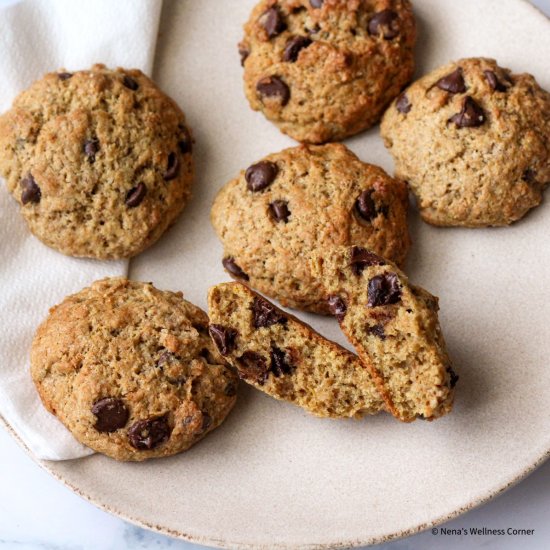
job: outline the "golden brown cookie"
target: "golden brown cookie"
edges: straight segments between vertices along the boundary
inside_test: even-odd
[[[543,189],[550,181],[550,94],[539,87],[530,74],[512,74],[510,70],[499,67],[493,59],[471,58],[457,61],[435,70],[414,83],[385,112],[381,127],[382,138],[395,160],[396,176],[407,181],[416,197],[420,214],[425,221],[436,225],[478,227],[507,225],[519,219],[541,202]]]
[[[240,377],[258,389],[277,399],[288,401],[303,408],[316,416],[342,418],[359,418],[367,414],[375,414],[383,409],[383,401],[368,370],[355,355],[317,333],[309,326],[279,309],[241,283],[223,283],[211,288],[208,296],[211,335],[219,350],[237,370]]]
[[[48,317],[37,330],[31,352],[32,377],[45,407],[61,421],[82,444],[118,460],[138,461],[175,454],[187,449],[223,422],[235,402],[238,379],[218,353],[208,334],[208,317],[202,310],[183,299],[182,294],[157,290],[149,283],[134,282],[123,278],[113,278],[99,281],[66,299],[59,305],[51,309]]]
[[[252,165],[219,191],[211,211],[211,221],[224,246],[224,266],[230,274],[289,307],[328,314],[321,284],[310,272],[307,260],[312,250],[323,250],[336,245],[356,244],[368,247],[399,264],[403,263],[410,244],[406,215],[408,204],[406,184],[391,178],[379,167],[362,162],[342,144],[329,144],[322,146],[304,145],[273,154]]]
[[[458,378],[452,369],[437,316],[438,299],[419,287],[410,285],[406,276],[395,265],[366,249],[355,246],[351,247],[338,247],[315,254],[312,261],[313,270],[322,281],[326,292],[327,300],[343,331],[357,351],[360,357],[370,370],[389,411],[402,421],[411,421],[419,417],[430,420],[451,412],[454,396],[454,387]]]
[[[414,69],[413,48],[416,37],[416,27],[410,1],[404,0],[262,0],[255,6],[244,29],[244,37],[239,46],[244,72],[245,93],[252,108],[261,112],[285,133],[299,141],[307,143],[321,143],[342,139],[366,129],[377,123],[387,105],[411,79]]]
[[[45,244],[68,255],[105,259],[127,258],[137,254],[155,242],[175,219],[189,198],[193,172],[191,152],[192,141],[182,110],[139,70],[110,70],[101,65],[95,65],[88,71],[49,73],[16,98],[11,109],[0,117],[0,173],[6,178],[8,190],[20,205],[20,209],[31,231]]]

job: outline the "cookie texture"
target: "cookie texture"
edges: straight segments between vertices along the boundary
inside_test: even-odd
[[[510,70],[499,67],[494,59],[470,58],[451,63],[432,72],[414,83],[401,94],[385,113],[380,129],[385,143],[395,160],[396,176],[406,180],[416,197],[420,214],[425,221],[434,225],[478,227],[507,225],[519,219],[541,202],[543,190],[550,180],[550,94],[539,87],[533,76],[526,74],[512,74]]]
[[[414,67],[413,49],[416,37],[416,27],[410,1],[406,0],[262,0],[254,8],[244,28],[244,38],[238,46],[244,68],[244,87],[247,99],[254,110],[260,111],[284,132],[299,141],[307,143],[321,143],[342,139],[366,129],[377,123],[388,104],[412,78]]]
[[[219,350],[236,370],[241,378],[258,389],[277,399],[288,401],[319,417],[352,417],[359,418],[367,414],[376,414],[384,407],[384,403],[368,370],[355,355],[317,333],[311,327],[276,307],[268,301],[241,283],[223,283],[210,288],[208,298],[210,322],[210,333]]]
[[[66,299],[59,305],[51,309],[48,317],[37,330],[32,346],[31,359],[32,377],[45,407],[61,421],[79,441],[95,450],[118,460],[137,461],[171,455],[186,450],[221,423],[235,403],[238,379],[218,353],[208,334],[208,318],[205,312],[183,299],[182,294],[157,290],[149,283],[134,282],[123,278],[113,278],[99,281]]]
[[[403,263],[410,244],[406,217],[408,202],[406,184],[389,177],[381,168],[362,162],[342,144],[328,144],[323,146],[303,145],[270,155],[249,167],[219,191],[212,208],[211,221],[224,246],[224,265],[229,274],[287,306],[322,313],[328,312],[320,282],[311,274],[307,260],[312,250],[323,250],[335,245],[357,244],[368,247],[399,264]]]
[[[326,290],[327,300],[342,329],[364,362],[369,367],[389,411],[401,420],[409,422],[419,417],[430,420],[451,412],[454,396],[454,388],[458,378],[452,369],[437,315],[438,299],[419,287],[409,284],[407,277],[395,265],[366,249],[356,247],[340,247],[313,256],[312,265],[314,271],[321,279]]]
[[[137,254],[155,242],[175,219],[189,198],[193,174],[192,139],[183,114],[176,104],[139,70],[110,70],[102,65],[95,65],[89,70],[70,73],[65,71],[47,74],[16,98],[11,109],[0,117],[0,173],[6,180],[7,188],[19,204],[21,212],[33,234],[49,246],[67,255],[105,259],[127,258]]]

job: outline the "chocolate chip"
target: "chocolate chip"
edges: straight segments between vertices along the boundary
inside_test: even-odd
[[[466,91],[466,88],[462,72],[462,70],[459,66],[456,70],[444,77],[437,81],[435,85],[439,88],[443,90],[454,94],[458,93],[462,93]]]
[[[232,328],[217,324],[211,324],[209,327],[209,333],[213,341],[221,354],[225,356],[235,349],[235,341],[238,334],[238,331]]]
[[[207,412],[203,411],[202,412],[202,416],[201,433],[204,433],[211,426],[212,422],[212,418]]]
[[[279,170],[277,165],[275,163],[268,161],[262,161],[252,165],[245,171],[245,178],[247,182],[247,187],[250,191],[255,192],[263,190],[273,182],[277,175]]]
[[[290,212],[288,208],[288,202],[281,200],[276,200],[269,204],[269,211],[274,220],[278,222],[282,221],[287,224],[288,218],[290,216]]]
[[[494,90],[502,86],[498,80],[494,72],[489,70],[485,70],[484,72],[488,85]],[[497,91],[504,91],[506,90],[500,89]]]
[[[163,176],[164,180],[168,181],[173,179],[177,177],[179,169],[179,159],[176,153],[172,152],[168,154],[167,166],[166,170]]]
[[[84,154],[87,156],[90,163],[94,163],[96,159],[96,155],[100,148],[99,139],[95,138],[84,141],[84,148],[83,146]]]
[[[281,101],[281,105],[285,106],[288,102],[290,98],[290,90],[284,81],[280,78],[276,76],[272,76],[263,78],[257,82],[256,87],[257,92],[262,96],[269,97],[279,97]]]
[[[178,141],[178,146],[182,154],[190,153],[192,147],[190,142],[183,140]]]
[[[144,183],[140,182],[137,186],[131,189],[127,194],[125,200],[125,204],[129,207],[137,207],[143,200],[146,194],[147,189]]]
[[[535,184],[537,183],[536,176],[536,172],[529,168],[523,172],[522,176],[522,180],[526,182],[531,184]]]
[[[166,415],[158,418],[151,418],[137,421],[129,428],[128,433],[130,444],[135,448],[141,450],[150,450],[155,448],[166,441],[170,437],[171,429],[168,424],[168,419]]]
[[[397,13],[389,9],[385,9],[375,14],[370,20],[368,24],[368,31],[370,35],[382,35],[384,39],[389,40],[395,38],[399,33],[399,19]]]
[[[319,25],[317,24],[312,28],[306,28],[306,32],[311,35],[315,35],[316,34],[321,30]]]
[[[230,382],[225,386],[224,391],[224,395],[228,397],[232,397],[232,396],[236,395],[237,391],[236,385],[232,382]]]
[[[385,273],[371,278],[368,283],[368,306],[371,307],[393,304],[397,303],[400,299],[401,295],[401,287],[397,275],[394,273]]]
[[[23,205],[29,203],[39,203],[41,199],[41,192],[40,188],[36,182],[30,173],[20,181],[20,187],[22,188],[21,197],[21,201]]]
[[[182,154],[192,153],[192,145],[193,141],[189,131],[183,124],[177,125],[184,137],[178,141],[178,146]]]
[[[344,318],[347,310],[347,306],[343,299],[336,295],[330,295],[327,300],[328,307],[332,315],[336,317],[337,320],[341,322]]]
[[[354,204],[355,211],[358,216],[362,219],[370,222],[377,214],[375,204],[372,198],[373,190],[369,189],[362,192],[357,199]]]
[[[195,330],[201,334],[206,334],[208,331],[208,325],[206,325],[202,323],[198,322],[200,323],[193,323],[192,325]]]
[[[291,365],[287,362],[285,352],[277,347],[273,346],[270,353],[271,361],[270,370],[274,375],[274,376],[278,377],[284,374],[290,374],[295,367]]]
[[[267,363],[264,357],[257,353],[252,351],[245,351],[241,357],[237,358],[238,368],[238,373],[241,378],[263,385],[267,379],[268,371]]]
[[[260,17],[261,24],[264,28],[269,38],[272,38],[278,35],[285,30],[286,30],[287,26],[281,13],[276,7],[272,7],[263,13]]]
[[[222,259],[222,263],[225,269],[232,275],[236,278],[248,281],[249,277],[241,268],[235,261],[233,257],[227,257]]]
[[[287,41],[284,51],[283,58],[284,61],[293,63],[296,61],[301,50],[307,47],[312,44],[312,40],[310,38],[303,36],[294,36]]]
[[[386,263],[383,258],[364,248],[356,246],[352,246],[350,253],[350,268],[355,275],[360,275],[366,267],[378,265],[385,265]]]
[[[500,82],[494,72],[489,70],[484,70],[484,74],[489,85],[494,91],[503,92],[507,92],[507,87]]]
[[[253,301],[251,308],[253,315],[253,325],[255,328],[268,327],[277,324],[287,324],[287,317],[268,301],[256,296]]]
[[[244,66],[244,64],[250,53],[249,49],[244,47],[245,46],[239,46],[239,47],[238,51],[240,56],[241,62],[241,66]]]
[[[462,110],[458,113],[452,116],[448,121],[455,123],[458,128],[471,127],[476,127],[480,126],[485,122],[486,118],[483,109],[469,96],[465,96],[463,103]]]
[[[131,77],[127,75],[126,74],[123,78],[122,82],[124,86],[125,86],[131,90],[136,91],[139,87],[139,85],[136,80]]]
[[[111,397],[107,397],[99,400],[94,403],[91,409],[91,411],[97,418],[94,428],[100,432],[113,432],[125,426],[129,417],[129,410],[121,399]]]
[[[386,337],[383,325],[374,325],[367,328],[367,333],[376,336],[381,339],[385,341]]]
[[[459,379],[459,377],[450,366],[446,369],[450,376],[450,388],[453,389],[456,385]]]
[[[412,106],[410,103],[408,98],[404,92],[397,98],[396,103],[396,108],[399,112],[403,114],[407,114],[411,110]]]
[[[318,9],[322,8],[324,0],[310,0],[310,2],[309,2],[312,8],[317,9]]]
[[[73,75],[73,73],[65,72],[61,72],[63,73],[58,73],[58,78],[63,81],[70,79]]]

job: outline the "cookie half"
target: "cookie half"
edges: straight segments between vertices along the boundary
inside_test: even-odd
[[[205,312],[183,299],[182,294],[157,290],[149,283],[134,282],[119,277],[99,281],[66,299],[59,305],[51,309],[48,317],[37,330],[32,346],[31,359],[32,377],[45,407],[61,421],[82,444],[118,460],[137,461],[171,455],[187,449],[221,424],[235,403],[238,379],[218,353],[208,334],[208,318]]]
[[[400,420],[411,421],[419,417],[430,420],[441,416],[451,411],[457,377],[452,368],[438,319],[438,299],[419,287],[410,285],[406,276],[395,265],[366,249],[356,246],[352,247],[339,247],[314,256],[312,262],[313,270],[322,281],[326,292],[328,302],[342,329],[373,376],[389,410]]]
[[[223,283],[210,288],[208,298],[211,336],[221,354],[236,368],[240,377],[258,389],[277,399],[288,401],[303,408],[316,416],[337,418],[348,417],[359,418],[368,414],[375,414],[384,408],[384,403],[368,370],[355,355],[317,333],[311,327],[278,308],[243,284],[237,283]]]
[[[11,109],[0,117],[0,173],[6,180],[8,189],[20,206],[20,210],[33,234],[47,245],[67,255],[104,259],[128,258],[137,254],[155,242],[174,221],[188,200],[193,176],[192,139],[183,114],[179,107],[139,70],[111,69],[95,64],[89,71],[49,73],[16,98]]]
[[[379,167],[362,162],[342,144],[328,144],[323,146],[300,146],[269,155],[250,166],[222,188],[216,198],[211,211],[211,221],[224,246],[224,266],[231,276],[290,307],[329,314],[319,280],[311,274],[307,260],[312,250],[323,250],[336,245],[358,244],[369,248],[399,264],[403,262],[410,245],[407,223],[408,196],[406,184],[390,177]]]
[[[500,67],[494,59],[470,58],[457,61],[435,70],[414,83],[399,96],[385,113],[381,126],[381,133],[386,146],[395,159],[396,176],[407,181],[416,197],[422,219],[433,225],[478,227],[507,225],[521,218],[541,202],[543,189],[550,181],[550,94],[541,88],[530,74],[512,74],[510,70]]]
[[[416,38],[416,27],[410,1],[406,0],[263,0],[255,6],[244,29],[244,37],[238,48],[244,68],[244,86],[246,95],[252,108],[261,112],[285,133],[301,142],[320,143],[342,139],[366,129],[377,123],[385,108],[410,80],[414,69],[413,49]]]

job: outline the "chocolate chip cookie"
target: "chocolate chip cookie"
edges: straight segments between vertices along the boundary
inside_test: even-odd
[[[493,59],[471,58],[451,63],[432,72],[414,83],[397,98],[384,115],[381,130],[385,143],[395,160],[397,176],[407,181],[416,197],[420,214],[425,221],[436,225],[478,227],[507,225],[519,219],[541,202],[543,190],[550,180],[550,94],[539,87],[533,76],[526,74],[512,74],[510,70],[499,67]]]
[[[139,70],[110,70],[101,65],[95,65],[88,71],[49,73],[16,98],[11,109],[0,117],[0,170],[30,229],[45,244],[67,255],[105,259],[127,258],[137,254],[155,242],[175,219],[189,198],[193,172],[191,149],[192,139],[183,114],[176,104]]]
[[[244,73],[245,93],[252,108],[261,112],[284,132],[299,141],[307,143],[321,143],[342,139],[366,129],[377,123],[387,105],[411,79],[414,67],[413,48],[416,37],[416,27],[410,1],[404,0],[262,0],[254,8],[244,30],[244,37],[239,47]]]
[[[48,317],[37,330],[31,352],[32,377],[45,407],[61,421],[80,442],[117,460],[140,461],[150,458],[170,455],[186,450],[221,423],[235,403],[238,378],[227,366],[208,335],[208,317],[202,310],[183,299],[182,294],[157,290],[149,283],[134,282],[123,278],[112,278],[99,281],[66,299],[59,305],[51,309]]]
[[[307,259],[312,250],[323,250],[335,245],[357,244],[368,247],[399,264],[403,263],[410,244],[406,215],[408,204],[406,184],[391,178],[379,167],[362,162],[342,144],[328,144],[323,146],[303,145],[270,155],[250,166],[218,192],[211,213],[212,224],[224,245],[224,266],[231,276],[276,299],[286,306],[322,313],[328,313],[321,284],[310,272]]]
[[[377,414],[383,407],[383,402],[367,367],[353,354],[333,342],[326,339],[304,323],[276,307],[241,283],[224,283],[210,288],[208,300],[210,321],[210,334],[218,349],[237,370],[240,377],[258,389],[277,399],[288,401],[319,417],[361,417],[367,414]]]
[[[418,417],[431,420],[450,412],[454,397],[454,388],[458,378],[451,366],[438,319],[438,299],[419,287],[409,284],[407,277],[392,263],[364,248],[354,247],[338,247],[315,254],[312,261],[312,267],[315,273],[323,282],[328,302],[343,331],[357,351],[363,361],[369,368],[389,411],[402,421],[411,421]]]

